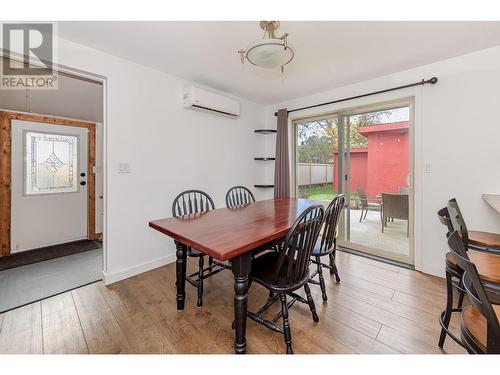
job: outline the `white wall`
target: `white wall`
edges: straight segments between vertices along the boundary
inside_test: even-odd
[[[46,114],[45,115],[78,119],[85,121],[96,122],[102,121],[103,111],[102,105],[103,95],[101,86],[91,81],[80,80],[75,78],[63,75],[58,75],[58,90],[29,90],[29,111],[35,113]],[[14,111],[27,111],[26,90],[8,90],[2,89],[0,92],[0,99],[1,107]]]
[[[416,223],[415,244],[417,269],[436,275],[444,275],[444,255],[447,250],[444,237],[445,230],[437,219],[437,210],[445,205],[449,198],[456,197],[460,204],[469,228],[500,233],[500,216],[481,199],[481,193],[500,193],[500,117],[498,113],[500,94],[500,46],[466,55],[314,95],[276,104],[266,109],[267,127],[275,127],[274,111],[280,108],[291,109],[409,83],[436,76],[440,79],[436,85],[414,88],[290,114],[290,118],[326,113],[341,109],[412,96],[415,96],[415,153]],[[269,141],[266,146],[268,155],[274,155],[274,145]],[[424,175],[424,163],[432,164],[432,173]],[[273,168],[267,168],[266,175],[271,176]]]
[[[105,159],[107,189],[104,194],[107,216],[104,231],[106,247],[105,271],[105,282],[110,283],[175,260],[173,240],[147,227],[150,220],[170,216],[172,199],[181,191],[190,188],[202,189],[210,194],[218,207],[225,206],[225,193],[230,186],[243,184],[252,187],[260,176],[261,167],[252,159],[264,151],[263,137],[254,134],[253,129],[261,128],[264,120],[264,107],[242,99],[241,117],[236,120],[204,113],[185,110],[182,106],[182,88],[190,82],[65,40],[59,40],[59,64],[101,75],[107,78],[106,86],[107,114],[105,124],[105,141],[107,148]],[[131,163],[131,174],[118,174],[118,163]],[[262,198],[262,192],[254,189],[257,199]]]

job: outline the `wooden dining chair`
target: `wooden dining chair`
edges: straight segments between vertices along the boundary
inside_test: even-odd
[[[441,331],[438,344],[440,348],[443,348],[447,333],[455,341],[461,344],[461,341],[448,329],[451,318],[453,312],[461,312],[465,291],[462,285],[462,278],[464,271],[458,264],[456,259],[450,250],[445,257],[445,266],[446,284],[447,296],[446,307],[440,315],[439,320],[441,327]],[[446,237],[447,239],[454,230],[447,206],[438,211],[438,217],[440,221],[447,228]],[[453,291],[454,287],[459,293],[459,300],[456,308],[453,307]]]
[[[172,206],[172,216],[177,217],[187,215],[200,214],[215,209],[214,203],[211,197],[206,193],[200,190],[188,190],[179,194],[174,200]],[[197,306],[200,307],[203,305],[203,280],[220,272],[225,269],[229,269],[228,266],[215,260],[210,256],[208,268],[204,266],[205,254],[202,253],[188,246],[187,256],[196,257],[199,259],[198,271],[186,276],[185,280],[197,288],[198,295]]]
[[[235,186],[230,188],[226,194],[226,206],[230,208],[247,204],[255,202],[255,198],[253,194],[249,189],[244,186]]]
[[[447,297],[446,308],[440,315],[441,332],[438,345],[442,348],[447,334],[455,341],[461,344],[461,342],[448,328],[452,313],[461,312],[465,291],[462,284],[464,270],[461,268],[452,252],[451,251],[446,254],[445,260],[446,268],[445,267],[446,275]],[[447,237],[456,230],[459,234],[464,246],[466,250],[478,251],[491,254],[499,255],[498,250],[487,247],[478,246],[478,239],[472,244],[468,236],[468,231],[464,220],[459,208],[457,201],[453,198],[448,201],[448,206],[438,211],[439,220],[447,227]],[[457,289],[459,293],[459,300],[456,308],[453,307],[453,288]],[[496,287],[487,286],[488,291]]]
[[[457,212],[456,219],[459,222],[460,228],[459,232],[464,243],[468,249],[472,249],[480,251],[486,251],[498,254],[500,254],[500,234],[496,233],[473,230],[468,230],[466,223],[456,199],[452,197],[448,204]]]
[[[500,305],[492,305],[484,288],[476,267],[470,260],[468,256],[463,242],[461,236],[458,231],[454,231],[448,238],[448,246],[456,259],[460,267],[465,270],[463,278],[463,286],[472,304],[462,308],[461,317],[460,332],[463,345],[469,353],[480,354],[500,354]]]
[[[340,279],[337,267],[335,262],[338,228],[341,214],[345,206],[345,196],[341,193],[332,200],[325,211],[325,218],[323,221],[323,230],[321,235],[319,236],[311,253],[311,263],[316,264],[317,268],[310,276],[309,282],[313,284],[320,285],[323,300],[327,302],[327,297],[325,284],[322,267],[324,267],[330,270],[330,274],[335,276],[337,282],[340,282]],[[322,263],[321,259],[327,255],[329,258],[329,264]],[[317,275],[319,275],[319,282],[313,279]]]
[[[308,304],[315,323],[319,321],[308,283],[310,277],[309,270],[310,256],[319,234],[324,215],[324,207],[320,205],[313,205],[304,211],[297,219],[289,231],[285,239],[284,245],[279,252],[269,252],[253,260],[250,275],[251,282],[255,282],[268,289],[271,293],[267,301],[256,313],[248,312],[248,317],[253,320],[276,332],[283,334],[285,341],[287,354],[293,354],[291,331],[288,309],[297,301]],[[281,302],[281,311],[271,319],[266,319],[263,315],[266,310],[274,304],[279,298]],[[294,292],[303,287],[307,298],[307,300]],[[283,323],[281,328],[275,323],[281,318]],[[287,296],[291,298],[288,302]]]

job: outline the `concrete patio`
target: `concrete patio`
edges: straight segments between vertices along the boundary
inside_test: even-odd
[[[350,242],[391,252],[404,255],[409,255],[409,239],[407,236],[407,221],[395,219],[394,222],[388,222],[387,227],[384,228],[384,234],[381,230],[381,225],[380,212],[374,211],[368,211],[366,218],[359,222],[361,210],[350,209]]]
[[[360,221],[361,209],[350,209],[350,237],[349,242],[376,249],[403,255],[409,255],[409,239],[407,236],[407,221],[395,219],[393,223],[389,221],[382,234],[381,227],[380,211],[368,211],[366,217]],[[330,201],[317,200],[322,203],[326,208]],[[339,237],[343,234],[339,233]],[[343,215],[346,215],[345,210]]]

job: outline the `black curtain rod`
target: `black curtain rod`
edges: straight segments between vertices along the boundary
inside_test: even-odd
[[[415,86],[423,85],[428,84],[434,84],[438,82],[438,77],[433,77],[427,80],[422,79],[421,81],[401,86],[391,88],[383,90],[372,92],[365,94],[350,97],[322,103],[308,106],[289,110],[286,112],[289,113],[299,111],[312,108],[328,105],[351,100],[365,97],[369,96],[388,92],[407,88]],[[277,116],[278,112],[275,112],[274,115]]]

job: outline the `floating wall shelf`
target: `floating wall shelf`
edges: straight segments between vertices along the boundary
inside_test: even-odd
[[[253,131],[257,134],[265,135],[276,134],[278,130],[272,129],[257,129]],[[276,161],[275,157],[254,157],[254,160],[259,161]],[[274,184],[255,184],[254,187],[257,188],[274,188]]]
[[[263,161],[273,161],[276,159],[273,157],[255,157],[254,160]]]
[[[256,132],[254,133],[266,135],[269,134],[273,134],[277,133],[277,130],[271,129],[259,129],[254,131]]]

